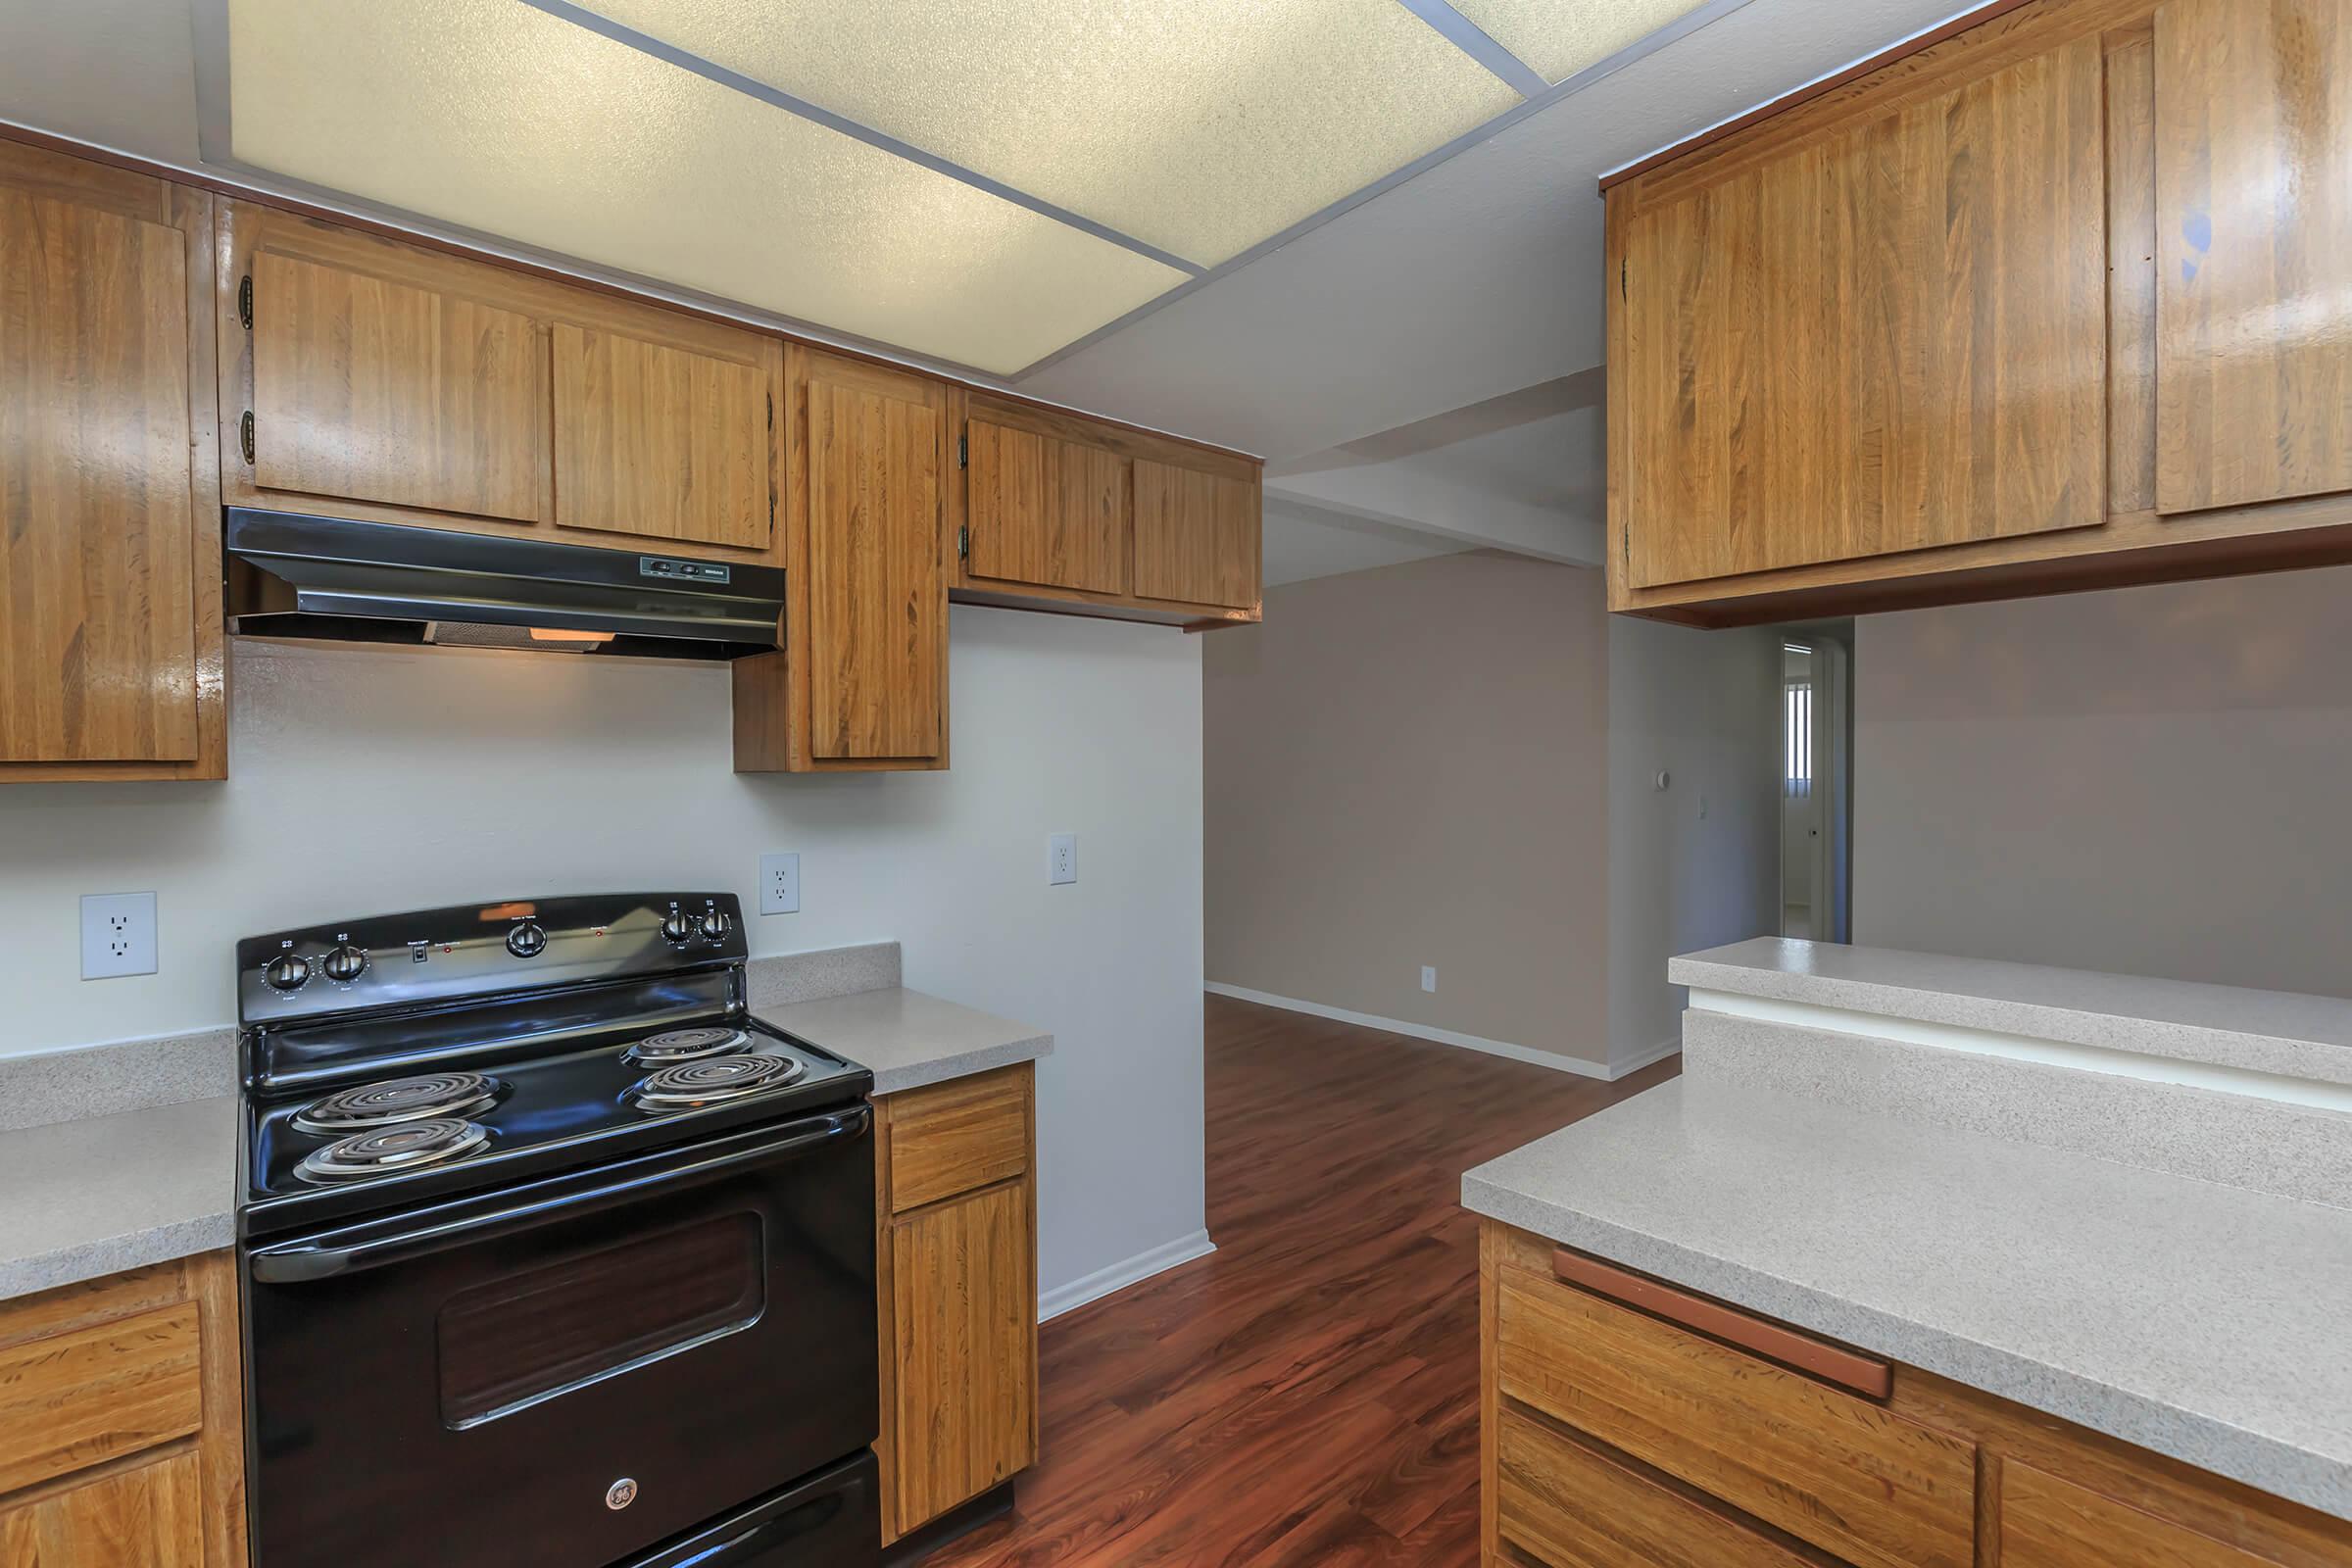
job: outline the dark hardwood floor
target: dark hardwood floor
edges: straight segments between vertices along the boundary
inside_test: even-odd
[[[1206,1009],[1207,1219],[1217,1251],[1043,1328],[1043,1460],[1020,1481],[1015,1512],[924,1559],[943,1568],[1341,1565],[1473,1566],[1478,1558],[1476,1220],[1457,1206],[1461,1171],[1661,1081],[1680,1069],[1676,1056],[1614,1084],[1211,996]]]

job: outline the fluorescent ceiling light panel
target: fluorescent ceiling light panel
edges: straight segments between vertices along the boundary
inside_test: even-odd
[[[1521,96],[1396,0],[580,0],[608,19],[1173,255],[1210,267],[1305,219],[1518,104]]]
[[[1602,61],[1700,8],[1704,0],[1452,0],[1453,8],[1553,84]]]
[[[1011,372],[1184,281],[1184,272],[512,0],[230,0],[231,127],[235,160],[336,191],[993,372]],[[872,12],[855,24],[870,29],[890,12]]]

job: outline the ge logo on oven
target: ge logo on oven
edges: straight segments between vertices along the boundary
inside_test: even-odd
[[[623,1477],[612,1483],[605,1495],[606,1507],[616,1512],[627,1507],[637,1498],[639,1488],[635,1479]]]

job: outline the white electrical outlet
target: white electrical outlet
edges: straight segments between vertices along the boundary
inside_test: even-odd
[[[1421,990],[1427,993],[1435,993],[1438,988],[1436,967],[1425,965],[1420,970]]]
[[[1049,837],[1049,885],[1074,885],[1078,880],[1075,859],[1075,834],[1057,833]]]
[[[152,892],[83,896],[80,900],[81,947],[81,975],[84,980],[154,973],[158,970],[156,895]]]
[[[760,890],[759,908],[761,915],[798,912],[800,908],[800,858],[797,853],[772,853],[760,858]]]

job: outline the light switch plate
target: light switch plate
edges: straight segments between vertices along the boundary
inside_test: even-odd
[[[1421,990],[1426,993],[1435,993],[1437,989],[1437,970],[1435,966],[1424,965],[1420,971]]]
[[[153,892],[83,896],[80,900],[81,949],[81,976],[83,980],[157,973],[157,898]]]
[[[761,855],[760,861],[760,888],[759,908],[761,915],[798,912],[800,908],[800,858],[796,851]]]
[[[1078,882],[1075,860],[1075,834],[1058,833],[1049,836],[1049,885],[1069,885]]]

